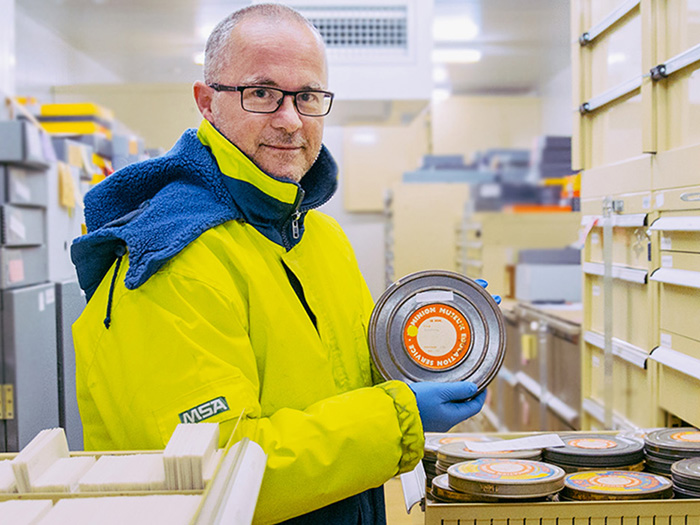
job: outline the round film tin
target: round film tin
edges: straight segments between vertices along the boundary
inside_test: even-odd
[[[641,463],[644,459],[644,445],[638,441],[617,436],[593,434],[573,434],[560,436],[565,445],[561,447],[548,447],[543,452],[544,461],[559,465],[564,465],[570,467],[595,468],[604,468],[629,467]]]
[[[438,461],[444,465],[450,466],[457,463],[472,460],[484,458],[517,459],[525,459],[537,461],[541,458],[541,449],[517,450],[513,451],[509,450],[490,452],[478,452],[470,449],[468,443],[462,443],[456,442],[444,445],[438,449],[437,455]]]
[[[665,499],[673,496],[673,484],[664,477],[644,472],[621,471],[615,470],[603,470],[570,474],[566,476],[562,493],[563,497],[573,500],[622,500],[645,499]]]
[[[371,355],[377,369],[385,379],[397,379],[409,382],[426,381],[452,382],[465,380],[473,381],[481,392],[496,375],[503,361],[505,350],[505,324],[499,308],[491,296],[477,283],[463,275],[447,271],[438,270],[413,273],[394,282],[378,300],[371,315],[368,336]]]
[[[564,471],[558,467],[541,462],[515,459],[498,459],[486,458],[460,463],[449,467],[448,471],[449,485],[455,490],[472,494],[495,496],[502,498],[532,498],[548,496],[558,491],[563,487]]]
[[[432,493],[435,498],[441,501],[452,502],[489,502],[494,503],[499,501],[497,497],[481,495],[481,496],[456,491],[450,487],[447,473],[434,477],[431,486]]]
[[[645,438],[645,446],[648,452],[653,455],[657,454],[670,459],[676,456],[682,456],[687,457],[700,456],[700,431],[691,427],[686,427],[682,428],[671,428],[661,429],[648,433]]]
[[[698,492],[700,492],[700,457],[686,459],[676,462],[671,467],[671,473],[674,484],[680,485],[688,489]]]

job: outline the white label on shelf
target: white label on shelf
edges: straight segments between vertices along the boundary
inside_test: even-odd
[[[671,255],[663,255],[661,258],[661,266],[664,268],[672,268],[673,266],[673,256]]]
[[[591,243],[591,244],[598,245],[600,244],[600,234],[597,232],[595,232],[590,235]]]
[[[45,301],[47,305],[52,304],[55,302],[55,290],[52,288],[50,288],[45,291]]]
[[[647,196],[643,198],[642,203],[642,208],[645,209],[645,210],[650,208],[651,206],[651,196]]]
[[[600,359],[597,355],[593,355],[592,358],[592,367],[595,368],[599,368],[600,366]]]
[[[38,307],[40,312],[43,312],[45,308],[45,300],[43,292],[38,295]]]
[[[500,198],[502,190],[500,184],[482,184],[479,189],[480,196],[484,198]]]
[[[660,243],[662,251],[663,250],[671,250],[672,248],[672,242],[671,237],[667,237],[662,235]]]
[[[509,450],[525,450],[564,446],[566,445],[557,434],[545,434],[514,439],[507,439],[499,441],[485,442],[469,442],[469,449],[479,452],[495,452]]]
[[[592,295],[598,297],[596,296],[600,296],[601,291],[600,286],[596,285],[595,285],[593,286],[592,287]]]
[[[671,334],[665,333],[661,333],[660,338],[661,346],[663,346],[668,348],[672,348],[672,338]]]
[[[23,223],[20,218],[18,218],[14,213],[10,215],[9,222],[9,230],[17,236],[20,240],[26,240],[26,229]]]
[[[661,208],[664,204],[664,194],[662,193],[660,193],[656,195],[656,208]]]

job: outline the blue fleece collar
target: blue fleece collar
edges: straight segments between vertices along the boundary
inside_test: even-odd
[[[194,129],[188,129],[172,149],[162,157],[130,165],[110,176],[85,195],[85,219],[89,233],[74,240],[70,254],[76,267],[80,285],[89,300],[113,263],[126,247],[129,254],[129,267],[125,280],[126,288],[135,289],[145,282],[169,260],[206,230],[231,220],[245,220],[273,241],[284,245],[285,228],[290,228],[294,205],[274,200],[252,185],[222,175],[211,152],[201,144]],[[325,203],[337,188],[337,166],[324,146],[316,162],[302,180],[299,196],[299,211],[304,212]],[[299,221],[303,231],[303,214]]]

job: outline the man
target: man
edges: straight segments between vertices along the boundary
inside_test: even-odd
[[[326,91],[327,69],[324,46],[319,33],[295,11],[278,5],[256,5],[236,12],[218,25],[206,45],[205,82],[194,83],[194,95],[204,119],[198,131],[188,130],[165,157],[133,165],[109,177],[85,196],[88,234],[74,241],[72,255],[89,302],[73,329],[76,346],[78,395],[87,449],[162,449],[178,422],[219,422],[223,445],[237,424],[267,452],[268,461],[254,521],[275,522],[297,517],[294,523],[384,523],[383,483],[396,474],[413,469],[422,456],[423,430],[445,430],[479,411],[485,396],[466,401],[476,392],[473,383],[407,385],[399,380],[374,384],[367,343],[367,324],[373,304],[349,243],[334,220],[314,210],[331,198],[337,184],[335,163],[322,144],[323,116],[329,111],[333,95]]]

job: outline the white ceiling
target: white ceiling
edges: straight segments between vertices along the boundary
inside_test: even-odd
[[[237,8],[249,4],[248,0],[16,0],[17,7],[36,21],[52,29],[71,45],[87,54],[128,82],[189,82],[201,76],[201,67],[193,64],[193,56],[202,50],[206,38],[201,28],[212,28],[216,22]],[[464,13],[470,15],[480,28],[479,34],[467,45],[482,52],[482,59],[478,63],[448,66],[450,84],[453,93],[534,93],[552,75],[566,66],[569,60],[569,0],[435,0],[435,15],[457,16]]]

